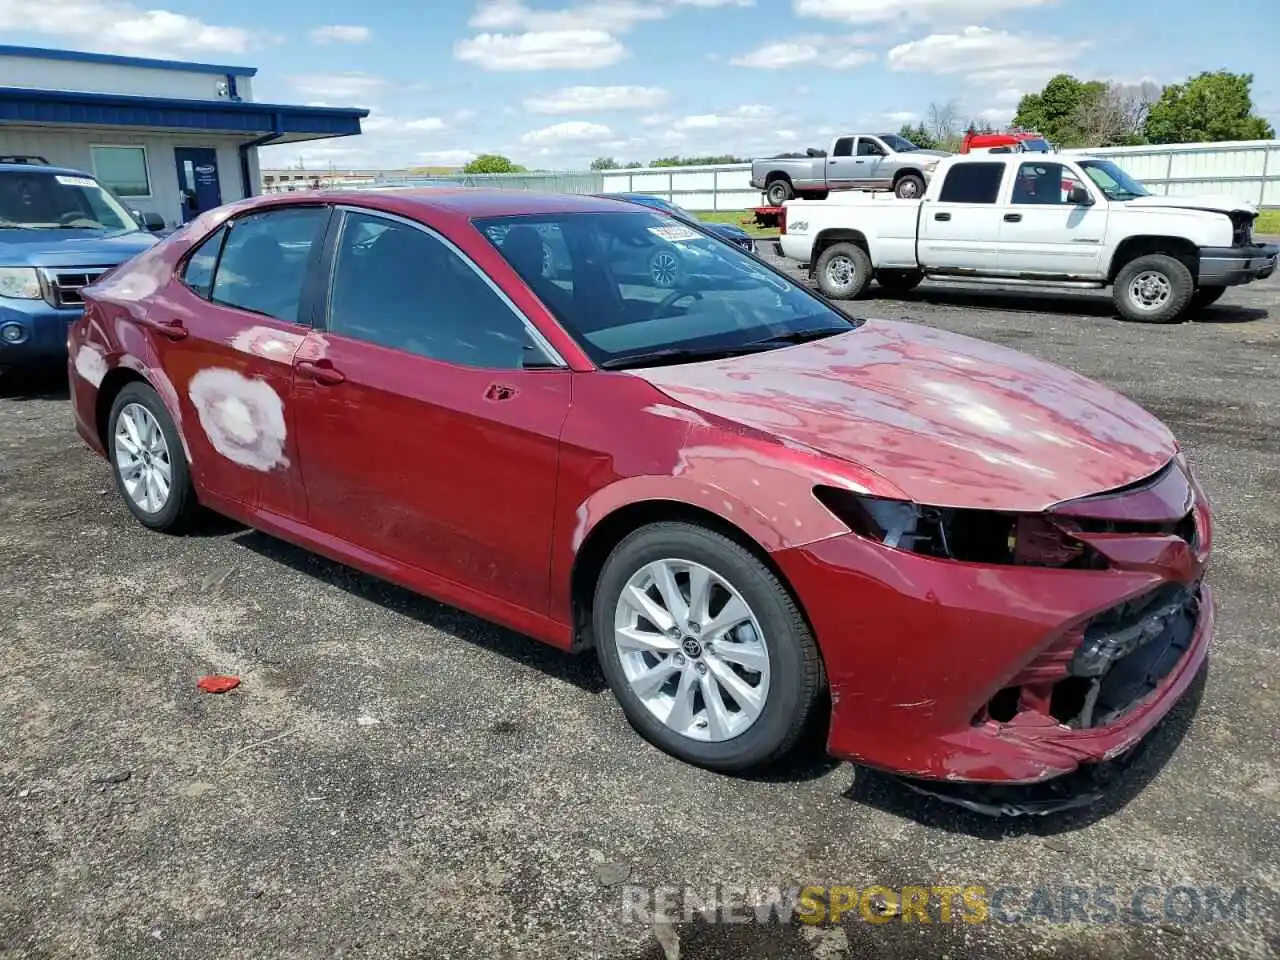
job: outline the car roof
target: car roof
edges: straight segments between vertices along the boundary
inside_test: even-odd
[[[325,200],[373,206],[394,202],[400,208],[410,205],[446,211],[469,218],[478,218],[546,214],[634,211],[634,204],[592,195],[544,193],[511,190],[468,188],[459,186],[376,191],[321,191]],[[290,199],[300,203],[315,202],[317,193],[309,191],[290,195]]]
[[[70,176],[91,177],[91,175],[83,171],[71,168],[32,163],[0,163],[0,174],[21,172],[26,173],[41,173]]]

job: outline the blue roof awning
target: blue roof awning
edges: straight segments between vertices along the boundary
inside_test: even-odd
[[[285,142],[361,134],[360,120],[369,115],[367,109],[297,106],[230,100],[192,100],[69,91],[0,87],[0,123],[23,123],[158,128],[175,130],[246,134]]]

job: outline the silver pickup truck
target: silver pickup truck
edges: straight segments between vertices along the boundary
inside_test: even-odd
[[[927,181],[940,158],[950,155],[943,151],[922,149],[897,134],[856,134],[835,137],[828,151],[810,149],[806,158],[774,158],[753,160],[751,186],[764,191],[770,205],[777,206],[797,196],[821,199],[831,191],[854,189],[869,190],[893,190],[898,197],[915,200],[923,195]]]

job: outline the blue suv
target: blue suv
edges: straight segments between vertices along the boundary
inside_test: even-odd
[[[158,242],[151,232],[163,229],[163,222],[131,211],[91,176],[77,170],[50,166],[37,157],[0,157],[0,368],[42,366],[65,362],[67,327],[84,309],[81,289],[108,270]]]

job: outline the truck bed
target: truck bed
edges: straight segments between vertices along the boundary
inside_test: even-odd
[[[922,201],[917,199],[901,199],[890,193],[851,191],[832,194],[822,203],[828,207],[835,206],[848,208],[848,216],[842,222],[847,229],[856,231],[860,228],[857,208],[865,208],[875,216],[875,224],[871,231],[877,236],[877,245],[880,252],[880,266],[890,267],[913,268],[917,266],[916,251],[917,222]]]

